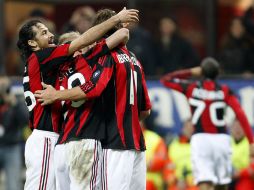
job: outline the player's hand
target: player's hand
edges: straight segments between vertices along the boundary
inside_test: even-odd
[[[250,146],[250,157],[253,158],[254,158],[254,143],[251,143]]]
[[[35,97],[36,97],[38,102],[40,102],[42,106],[48,105],[54,103],[52,102],[56,101],[56,96],[57,90],[56,92],[55,88],[50,85],[48,85],[42,82],[42,85],[44,89],[43,90],[39,90],[35,91]]]
[[[191,71],[192,76],[197,77],[201,76],[202,72],[202,71],[201,67],[194,67],[190,69]]]
[[[138,22],[139,20],[138,13],[139,11],[135,9],[127,9],[124,7],[116,16],[118,17],[122,24],[123,23],[134,22]]]

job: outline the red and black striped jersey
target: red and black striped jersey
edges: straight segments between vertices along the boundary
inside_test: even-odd
[[[85,101],[86,100],[74,101],[65,101],[63,104],[63,109],[66,110],[65,117],[62,130],[59,137],[58,141],[59,145],[68,141],[80,139],[95,139],[100,140],[105,138],[105,119],[103,111],[103,105],[102,96],[94,99]],[[109,52],[108,46],[106,44],[105,40],[99,43],[85,54],[76,57],[72,63],[66,68],[61,70],[61,74],[59,78],[61,89],[70,89],[74,87],[79,86],[90,80],[92,76],[92,69],[100,57],[103,56]]]
[[[215,80],[206,79],[198,81],[183,80],[191,76],[190,69],[186,69],[173,72],[166,75],[161,79],[162,84],[169,88],[176,90],[182,93],[186,96],[190,106],[192,115],[192,122],[195,128],[195,133],[211,133],[215,134],[220,133],[227,133],[226,123],[224,117],[226,105],[232,108],[241,124],[250,142],[253,142],[253,137],[250,125],[245,114],[244,113],[237,98],[233,93],[228,86],[218,84]]]
[[[59,112],[61,108],[61,103],[57,102],[51,105],[46,106],[42,106],[35,98],[34,93],[37,90],[42,90],[41,82],[52,85],[57,89],[59,89],[59,84],[57,80],[58,67],[62,64],[68,63],[70,56],[68,56],[68,52],[69,44],[64,44],[56,47],[48,48],[34,52],[31,55],[27,60],[24,73],[23,82],[25,100],[29,111],[29,125],[31,129],[36,129],[48,131],[58,132],[62,121]]]
[[[111,54],[100,58],[95,70],[89,83],[82,85],[81,88],[86,94],[88,98],[93,98],[101,95],[103,97],[104,105],[104,114],[106,118],[106,139],[102,141],[103,148],[118,149],[126,149],[145,150],[145,144],[139,121],[139,115],[140,111],[150,110],[151,106],[150,100],[148,94],[143,70],[141,65],[133,54],[128,51],[124,46],[111,51]]]

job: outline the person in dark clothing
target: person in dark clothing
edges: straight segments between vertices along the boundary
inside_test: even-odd
[[[232,19],[229,29],[229,32],[224,41],[220,52],[218,57],[220,61],[223,73],[226,74],[246,74],[251,72],[251,65],[254,59],[252,53],[254,49],[253,48],[253,40],[249,34],[248,36],[248,34],[245,27],[243,23],[243,19],[239,17],[235,17],[237,18]]]
[[[135,23],[128,26],[128,27],[130,31],[130,35],[131,37],[128,42],[127,45],[128,49],[134,53],[143,65],[144,71],[145,72],[147,76],[155,75],[156,73],[156,69],[155,69],[157,62],[157,58],[156,58],[154,42],[153,41],[150,33],[139,25],[137,24],[139,23]]]
[[[158,42],[157,43],[157,49],[156,47],[158,58],[158,63],[157,61],[158,67],[157,74],[165,74],[165,73],[180,69],[190,68],[198,65],[200,60],[198,55],[193,48],[189,42],[180,36],[177,28],[177,24],[175,20],[169,17],[165,17],[160,20],[160,38]]]
[[[92,7],[88,6],[82,6],[84,7],[80,7],[75,10],[74,11],[69,21],[62,27],[61,32],[62,33],[64,33],[72,31],[77,31],[81,33],[86,32],[92,25],[92,23],[96,14],[96,13]]]
[[[25,105],[18,101],[14,95],[10,91],[10,81],[5,77],[0,77],[0,164],[2,168],[6,174],[6,182],[5,186],[6,190],[21,190],[22,184],[21,176],[22,172],[22,156],[21,152],[22,146],[21,142],[22,140],[22,129],[28,122],[28,113],[26,109]]]

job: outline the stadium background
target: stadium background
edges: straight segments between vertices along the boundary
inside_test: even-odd
[[[231,20],[235,17],[243,16],[246,12],[253,4],[253,0],[166,0],[67,0],[9,0],[0,0],[0,39],[2,43],[0,43],[0,73],[8,76],[12,81],[11,93],[18,95],[20,101],[23,101],[22,86],[22,80],[23,64],[20,59],[16,48],[17,30],[19,25],[28,18],[31,17],[31,12],[38,10],[42,11],[45,18],[55,23],[55,33],[60,34],[63,27],[77,8],[85,5],[90,6],[96,11],[102,8],[109,7],[119,12],[125,6],[128,8],[137,8],[140,12],[140,21],[139,26],[149,41],[151,46],[160,38],[159,25],[161,18],[169,16],[175,20],[182,38],[188,41],[198,56],[199,60],[207,56],[213,56],[218,57],[222,48],[223,41],[228,33]],[[148,70],[147,74],[147,82],[149,90],[149,94],[153,104],[152,115],[148,118],[147,127],[163,137],[168,144],[174,136],[180,133],[183,122],[190,118],[190,114],[189,109],[185,98],[178,93],[164,88],[158,81],[161,74],[168,71],[157,69],[157,65],[156,58],[148,56],[148,60],[143,61],[144,68]],[[239,73],[230,73],[224,72],[220,80],[221,82],[229,85],[238,96],[252,126],[254,128],[254,79],[253,71],[249,70],[247,74]],[[144,41],[138,41],[136,45],[133,40],[131,51],[137,51],[142,50]],[[227,116],[227,120],[230,126],[234,117],[229,109]],[[4,189],[3,185],[6,180],[2,171],[0,182],[0,190]],[[24,136],[24,141],[27,136],[27,130],[23,128]],[[153,64],[152,69],[144,64]],[[145,56],[154,51],[150,51],[150,53],[139,54]],[[132,39],[132,32],[129,38]],[[142,60],[144,57],[137,57]]]

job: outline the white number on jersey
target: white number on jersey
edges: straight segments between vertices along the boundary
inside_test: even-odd
[[[137,90],[137,73],[136,71],[132,71],[132,68],[131,70],[131,74],[130,72],[131,77],[130,84],[130,104],[133,105],[134,105],[134,85],[135,87],[136,92]],[[134,80],[133,78],[134,75]]]
[[[216,127],[220,127],[225,126],[226,122],[225,122],[224,118],[220,119],[217,117],[217,114],[218,110],[227,108],[225,103],[220,101],[221,102],[216,101],[218,102],[212,102],[209,107],[209,114],[212,122]],[[206,105],[204,101],[192,98],[190,98],[189,101],[190,105],[196,107],[196,108],[193,113],[192,118],[192,122],[195,126],[203,113],[206,107]]]
[[[25,101],[29,111],[30,112],[33,110],[36,105],[36,100],[34,94],[30,91],[25,91],[24,93]],[[23,79],[23,84],[28,83],[29,83],[29,76],[25,76]]]
[[[74,88],[75,87],[73,83],[75,80],[79,80],[80,84],[81,85],[85,83],[85,79],[83,75],[80,73],[76,73],[72,75],[68,78],[68,80],[67,85],[68,89]],[[75,108],[79,107],[86,102],[84,101],[86,100],[81,100],[79,101],[72,101],[72,102],[71,106]],[[63,90],[64,90],[64,87],[61,86],[60,89]],[[64,103],[64,101],[62,101],[62,106]]]

